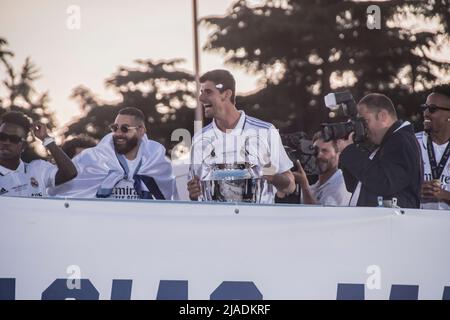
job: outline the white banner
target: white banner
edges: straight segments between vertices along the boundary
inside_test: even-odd
[[[38,199],[0,197],[0,298],[7,299],[252,299],[450,299],[450,213],[446,211],[405,210],[382,208],[340,208],[293,205],[256,205],[212,204],[187,202]]]

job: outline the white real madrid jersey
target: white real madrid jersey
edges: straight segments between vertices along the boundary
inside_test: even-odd
[[[41,160],[35,160],[25,164],[22,160],[16,170],[10,170],[0,165],[0,196],[14,196],[37,197],[43,197],[47,196],[46,188],[55,186],[55,175],[58,170],[57,167],[49,162]]]
[[[424,181],[430,181],[433,179],[431,169],[427,148],[428,136],[426,132],[420,132],[416,133],[416,137],[420,145],[423,160],[424,168]],[[445,202],[441,201],[430,201],[427,199],[421,199],[421,209],[427,209],[450,210],[450,205]],[[440,177],[441,184],[441,188],[449,192],[450,192],[450,158],[445,165],[442,173]],[[433,146],[435,154],[437,164],[439,164],[446,148],[449,142],[442,145],[438,145],[433,142]]]
[[[269,175],[282,173],[287,171],[294,166],[284,148],[278,130],[271,124],[246,115],[243,111],[239,111],[241,115],[235,128],[226,133],[221,131],[217,126],[214,119],[210,124],[203,128],[201,133],[195,135],[193,141],[191,160],[191,166],[189,178],[191,180],[193,173],[202,179],[206,174],[205,170],[208,164],[217,163],[240,163],[247,162],[256,165],[260,168],[260,175]],[[263,189],[261,199],[261,203],[274,203],[275,186],[266,184]]]

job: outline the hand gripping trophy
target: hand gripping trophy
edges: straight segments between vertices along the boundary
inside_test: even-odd
[[[200,176],[200,181],[203,201],[236,202],[241,202],[260,203],[261,197],[266,181],[263,177],[263,172],[266,167],[270,166],[270,150],[265,140],[255,134],[252,135],[233,137],[235,139],[221,139],[214,137],[203,137],[194,141],[191,150],[191,176]]]

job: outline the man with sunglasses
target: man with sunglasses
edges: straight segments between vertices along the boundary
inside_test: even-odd
[[[450,210],[450,104],[450,85],[442,85],[434,88],[431,94],[427,97],[426,102],[421,108],[424,118],[424,132],[417,133],[416,137],[421,147],[422,155],[424,166],[424,181],[422,188],[421,208],[427,209]]]
[[[377,93],[371,93],[362,98],[357,105],[359,116],[364,119],[367,131],[367,140],[377,147],[371,154],[353,142],[353,133],[346,139],[338,140],[340,153],[339,165],[343,172],[347,190],[352,192],[350,206],[362,206],[373,207],[381,205],[392,207],[413,208],[420,208],[420,193],[422,181],[422,173],[420,148],[415,137],[413,128],[409,122],[403,122],[399,120],[393,103],[387,96]]]
[[[166,149],[157,142],[147,138],[144,120],[144,115],[140,109],[129,107],[120,110],[114,123],[110,125],[111,133],[107,135],[94,147],[86,149],[72,159],[78,167],[79,176],[75,179],[52,192],[59,196],[89,198],[108,198],[122,200],[149,199],[166,200],[174,200],[178,198],[175,182],[170,161],[165,156]]]
[[[0,195],[11,196],[43,197],[47,196],[47,189],[64,183],[72,179],[77,175],[77,171],[74,165],[68,156],[55,144],[55,140],[49,137],[45,125],[39,124],[32,125],[30,120],[22,113],[13,111],[5,113],[1,118],[0,123]],[[43,141],[43,145],[48,149],[56,162],[56,166],[46,161],[40,160],[36,160],[26,163],[21,160],[21,156],[26,146],[26,141],[31,128],[35,137]]]

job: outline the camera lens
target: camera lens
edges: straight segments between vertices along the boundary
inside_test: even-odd
[[[325,142],[327,142],[333,139],[333,129],[332,125],[324,125],[322,128],[322,134]]]

